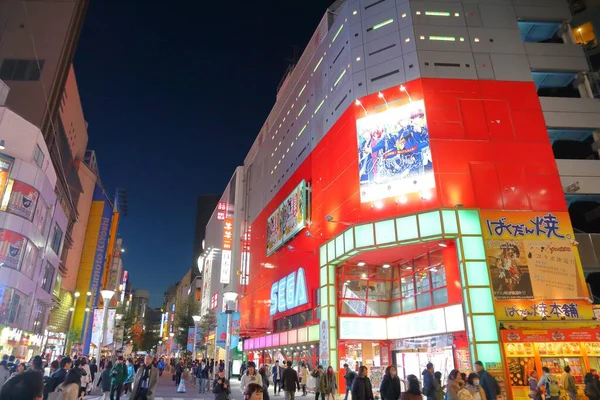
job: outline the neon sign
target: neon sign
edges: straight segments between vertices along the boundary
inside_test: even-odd
[[[278,313],[290,310],[308,303],[307,289],[306,284],[306,276],[304,268],[299,268],[299,269],[278,281],[274,283],[271,288],[271,294],[270,315],[272,316]]]

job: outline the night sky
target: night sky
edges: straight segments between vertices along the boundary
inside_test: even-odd
[[[275,101],[276,88],[296,48],[299,56],[332,0],[248,2],[244,1],[168,2],[121,0],[91,1],[75,58],[75,68],[90,140],[88,148],[96,151],[102,183],[112,195],[116,187],[128,190],[128,214],[119,226],[126,250],[124,263],[134,287],[151,290],[151,305],[160,306],[166,286],[179,280],[191,266],[197,194],[222,193],[237,164],[241,164]]]

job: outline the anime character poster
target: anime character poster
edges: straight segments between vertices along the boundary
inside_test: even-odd
[[[285,242],[301,229],[305,226],[306,204],[306,196],[305,181],[302,181],[302,183],[296,187],[283,203],[281,206],[281,214],[283,231],[282,236],[282,241]]]
[[[369,202],[397,196],[410,193],[421,192],[435,187],[430,147],[430,143],[423,101],[415,101],[403,106],[367,116],[357,120],[358,157],[361,198],[361,202]]]
[[[0,265],[14,269],[18,269],[23,255],[26,241],[25,237],[15,232],[2,229],[0,232]]]
[[[489,240],[485,242],[488,264],[491,273],[492,285],[496,300],[519,299],[533,299],[533,291],[530,273],[527,263],[523,240]]]
[[[267,221],[267,255],[271,254],[274,251],[282,244],[282,234],[281,219],[280,215],[281,211],[281,207],[277,207],[277,208],[269,217]]]

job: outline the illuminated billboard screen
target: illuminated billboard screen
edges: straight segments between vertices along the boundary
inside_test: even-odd
[[[370,202],[412,193],[420,192],[425,197],[424,191],[435,187],[430,147],[429,134],[426,121],[423,101],[415,101],[400,107],[392,108],[383,112],[366,116],[357,120],[358,155],[360,183],[361,202]]]
[[[268,218],[267,223],[267,255],[269,255],[303,229],[306,223],[307,208],[306,191],[306,182],[303,180],[277,208]]]

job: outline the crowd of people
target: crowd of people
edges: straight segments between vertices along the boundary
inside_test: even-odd
[[[20,362],[13,356],[4,355],[0,364],[0,399],[23,400],[78,400],[89,394],[95,389],[101,391],[105,400],[119,400],[123,394],[129,394],[129,400],[152,400],[158,380],[160,366],[164,367],[164,361],[154,359],[150,355],[142,358],[124,360],[123,356],[117,357],[114,363],[109,360],[101,359],[98,364],[94,358],[80,357],[73,358],[61,356],[49,363],[40,356],[34,356],[28,363]]]

